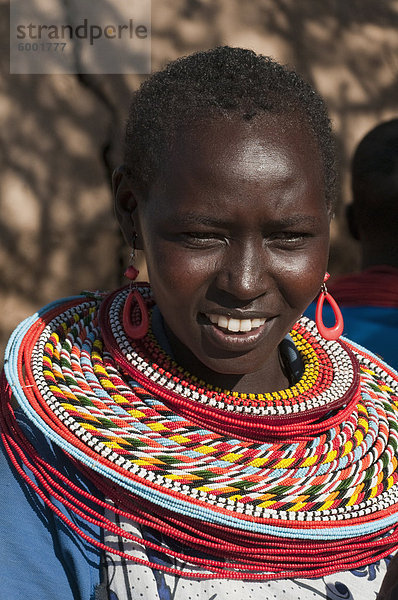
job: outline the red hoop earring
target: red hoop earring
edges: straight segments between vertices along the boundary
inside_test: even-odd
[[[133,288],[131,284],[129,293],[126,300],[123,310],[123,324],[124,330],[129,337],[133,339],[142,339],[147,333],[149,325],[149,319],[147,307],[144,299],[137,288]],[[138,275],[139,271],[132,265],[130,265],[125,272],[125,276],[133,282]],[[141,314],[141,320],[137,323],[137,319],[133,317],[133,311],[135,313],[134,304],[138,305],[139,310]],[[132,258],[134,258],[135,248],[135,237],[133,240],[133,245]]]
[[[344,320],[340,309],[337,303],[327,290],[326,283],[330,276],[326,273],[317,302],[315,316],[315,321],[320,335],[325,339],[330,341],[338,339],[343,332],[344,326]],[[333,311],[335,319],[335,325],[329,328],[324,325],[322,315],[324,300],[328,301]]]

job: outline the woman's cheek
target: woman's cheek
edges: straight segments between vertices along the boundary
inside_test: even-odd
[[[319,260],[319,255],[308,256],[307,254],[302,256],[297,256],[292,259],[286,259],[277,266],[273,265],[278,288],[287,301],[290,306],[295,306],[305,308],[314,298],[318,293],[322,284],[326,268],[323,260]]]
[[[184,249],[173,248],[172,250],[165,248],[158,248],[155,254],[156,260],[148,260],[148,270],[154,285],[157,282],[161,283],[162,287],[174,290],[183,293],[184,289],[190,290],[195,287],[205,285],[210,281],[217,271],[219,260],[214,256]]]

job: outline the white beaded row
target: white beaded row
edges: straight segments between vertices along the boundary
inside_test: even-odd
[[[241,512],[257,516],[293,520],[341,520],[372,513],[381,508],[385,508],[397,502],[397,486],[394,486],[379,496],[375,501],[369,500],[351,510],[347,507],[330,511],[311,511],[301,512],[277,511],[225,498],[218,498],[213,494],[208,494],[179,483],[170,481],[162,476],[156,475],[140,467],[121,457],[95,438],[71,418],[50,391],[44,378],[41,374],[42,359],[45,346],[54,329],[64,321],[63,317],[73,318],[74,311],[70,310],[58,317],[46,327],[39,342],[36,346],[34,360],[34,372],[43,395],[47,400],[55,415],[67,425],[79,438],[106,458],[141,477],[160,484],[169,489],[175,489],[186,495],[198,498],[206,499],[207,503],[230,508],[235,512]],[[86,308],[90,305],[86,303],[79,308]],[[375,367],[369,361],[369,366]]]
[[[353,382],[354,374],[352,362],[348,353],[338,342],[324,340],[317,331],[315,323],[303,316],[300,321],[303,326],[310,330],[330,358],[333,368],[334,378],[329,388],[309,398],[305,396],[305,403],[289,405],[288,398],[283,405],[273,406],[247,406],[228,404],[218,401],[214,398],[200,393],[173,381],[159,373],[140,356],[134,350],[123,329],[120,316],[128,291],[122,290],[114,299],[109,311],[109,317],[112,333],[120,350],[128,361],[138,370],[155,383],[189,399],[226,411],[239,413],[243,412],[256,416],[279,416],[325,406],[330,403],[342,397],[349,389]]]

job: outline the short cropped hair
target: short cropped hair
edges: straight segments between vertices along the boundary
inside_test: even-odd
[[[330,122],[324,102],[317,92],[295,72],[269,58],[247,49],[224,46],[182,57],[170,63],[162,70],[153,74],[133,95],[126,129],[125,146],[125,166],[130,179],[142,192],[146,192],[159,174],[163,162],[178,130],[202,119],[220,117],[224,118],[239,117],[247,121],[263,113],[288,114],[307,123],[318,144],[324,172],[325,197],[328,209],[332,210],[335,194],[336,171],[334,142]]]

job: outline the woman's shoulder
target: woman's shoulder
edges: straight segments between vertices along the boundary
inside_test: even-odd
[[[86,545],[81,537],[65,526],[63,519],[70,519],[72,515],[66,507],[55,499],[50,498],[57,512],[52,511],[44,500],[43,492],[36,494],[32,486],[38,486],[41,475],[38,469],[32,465],[23,464],[18,453],[27,451],[21,446],[13,453],[4,449],[8,439],[4,436],[4,443],[0,444],[0,483],[3,493],[0,534],[0,586],[5,596],[18,600],[24,600],[28,597],[41,598],[59,598],[72,600],[76,597],[91,597],[93,587],[99,583],[99,573],[100,553],[96,548]],[[67,474],[72,481],[79,481],[81,485],[87,485],[83,477],[79,474],[70,460],[37,428],[31,422],[20,408],[16,408],[14,412],[17,426],[21,429],[26,440],[39,455],[43,461],[61,474]],[[83,532],[99,539],[100,535],[99,529],[94,526],[87,527],[83,520],[73,515],[74,522]],[[30,485],[25,478],[29,479]]]

